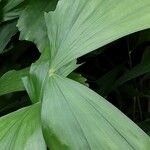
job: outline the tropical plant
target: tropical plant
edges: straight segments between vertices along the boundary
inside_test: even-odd
[[[76,64],[76,59],[94,50],[131,33],[150,28],[150,1],[148,0],[67,0],[52,0],[47,0],[43,1],[39,0],[29,0],[26,2],[23,0],[0,0],[1,21],[0,28],[0,53],[10,50],[10,48],[4,49],[13,36],[17,33],[19,28],[20,34],[20,40],[27,40],[35,43],[41,53],[40,58],[28,68],[17,71],[13,70],[6,73],[0,78],[0,96],[12,92],[26,90],[32,103],[31,105],[5,115],[0,118],[0,150],[46,150],[48,148],[54,150],[102,150],[149,150],[150,144],[150,137],[120,111],[102,97],[91,90],[85,85],[83,85],[85,80],[76,74],[70,74],[80,65]],[[140,75],[148,71],[143,68],[139,65],[131,71],[127,73],[115,83],[115,88],[121,84],[133,78],[134,74],[137,75],[138,68],[141,72]],[[149,68],[150,63],[144,60],[145,66]]]

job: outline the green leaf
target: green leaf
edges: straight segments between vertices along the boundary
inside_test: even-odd
[[[143,43],[144,42],[149,42],[150,40],[150,29],[146,30],[145,30],[139,33],[138,41],[136,43],[137,46]]]
[[[107,73],[105,74],[100,78],[96,81],[96,82],[98,86],[98,93],[101,95],[106,96],[114,89],[114,85],[116,84],[114,84],[118,78],[118,76],[121,72],[123,69],[122,70],[123,66],[121,65],[120,65],[116,67],[111,70]]]
[[[41,99],[43,92],[43,87],[45,84],[47,76],[48,78],[49,66],[49,61],[45,60],[42,60],[41,58],[35,63],[31,65],[33,66],[31,66],[29,75],[25,77],[22,79],[24,84],[25,88],[27,91],[32,102],[35,103],[39,101],[41,101]]]
[[[21,12],[24,8],[25,4],[25,0],[1,0],[1,3],[0,3],[2,6],[2,21],[6,21],[14,19],[19,17],[19,16]]]
[[[56,73],[64,77],[66,77],[67,76],[80,66],[80,64],[77,64],[77,60],[74,60],[65,65],[61,68],[58,70],[56,70]]]
[[[50,70],[50,62],[48,52],[46,49],[41,55],[40,59],[31,65],[30,72],[28,76],[23,78],[23,82],[26,89],[29,95],[29,96],[33,103],[35,103],[42,100],[41,99],[43,94],[43,88],[45,85],[46,80],[47,82],[47,77],[49,77],[49,74],[54,74],[52,73],[56,71],[54,70]],[[79,65],[75,64],[78,62],[76,60],[72,60],[74,61],[70,62],[57,71],[58,74],[65,77],[69,75],[72,71],[76,69]]]
[[[148,0],[114,0],[115,1],[109,0],[60,0],[57,5],[55,12],[50,12],[45,14],[46,25],[47,27],[50,44],[50,51],[52,63],[50,67],[56,70],[60,68],[69,62],[87,53],[105,45],[124,36],[137,31],[145,29],[150,28],[150,1]]]
[[[150,119],[149,119],[147,120],[146,120],[138,124],[150,137]]]
[[[140,63],[134,67],[130,70],[128,71],[119,78],[116,82],[114,87],[117,87],[128,81],[133,79],[139,77],[139,76],[144,74],[150,72],[150,62],[149,55],[150,57],[149,53],[150,55],[150,50],[149,48],[144,52],[143,57],[141,63]]]
[[[40,106],[41,105],[37,104],[19,110],[15,112],[9,114],[5,116],[0,118],[0,132],[1,130],[0,139],[0,149],[3,150],[46,150],[46,147],[45,142],[43,138],[41,127],[40,118]]]
[[[145,63],[150,63],[150,47],[146,48],[142,58],[141,64],[142,62],[144,66]]]
[[[117,87],[123,84],[128,81],[140,76],[141,75],[142,75],[150,71],[150,63],[147,63],[143,64],[141,63],[139,64],[127,72],[121,77],[117,80],[114,87]]]
[[[73,73],[69,74],[68,78],[69,78],[78,82],[86,86],[89,86],[87,82],[87,79],[80,74],[79,73],[71,72]]]
[[[16,34],[18,30],[17,31],[16,24],[16,20],[12,20],[14,21],[7,22],[0,25],[0,52],[1,54],[8,43],[11,39],[12,36]]]
[[[22,13],[20,17],[17,25],[21,33],[20,35],[20,39],[22,40],[26,40],[34,42],[38,47],[40,51],[42,51],[49,46],[49,44],[48,40],[46,27],[44,17],[44,12],[46,12],[54,9],[56,5],[57,1],[58,0],[43,0],[45,1],[37,0],[29,0],[29,1],[25,9]]]
[[[54,74],[47,80],[46,85],[44,91],[42,105],[42,119],[43,131],[46,142],[49,148],[56,150],[79,150],[77,149],[86,150],[101,150],[99,149],[108,150],[130,150],[134,149],[139,150],[149,150],[150,144],[150,138],[136,125],[118,110],[103,98],[85,86],[69,79],[60,77]]]
[[[18,71],[12,70],[5,73],[0,79],[0,95],[3,95],[9,93],[18,91],[22,91],[25,90],[23,83],[21,79],[22,77],[27,76],[29,72],[29,68],[26,68]]]

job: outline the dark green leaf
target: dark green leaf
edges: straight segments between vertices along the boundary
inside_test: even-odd
[[[67,77],[78,82],[84,85],[88,86],[87,79],[80,74],[73,72]]]
[[[122,76],[117,80],[114,87],[117,87],[128,81],[140,76],[141,75],[145,74],[146,73],[150,72],[150,54],[149,56],[150,52],[150,49],[148,48],[145,52],[142,59],[141,63],[140,63],[134,67],[130,70],[128,71]]]
[[[18,30],[17,31],[16,24],[16,20],[13,21],[4,23],[0,25],[0,52],[1,54],[8,43],[11,39],[12,36],[16,34]]]
[[[21,40],[26,40],[34,42],[38,47],[40,51],[46,50],[44,49],[50,46],[48,40],[46,27],[44,17],[44,12],[50,11],[54,9],[56,5],[57,1],[58,0],[43,0],[45,1],[37,0],[29,0],[29,1],[25,9],[22,13],[19,19],[18,23],[18,27],[21,32],[20,37]]]
[[[21,79],[22,77],[27,76],[29,72],[29,68],[27,68],[17,71],[13,70],[9,71],[3,75],[0,79],[0,95],[2,95],[13,92],[17,91],[21,91],[25,90],[23,83]]]
[[[118,78],[118,77],[120,73],[123,69],[121,68],[124,66],[117,66],[117,67],[113,69],[104,75],[96,81],[97,85],[98,85],[98,89],[97,90],[100,95],[107,96],[109,93],[110,92],[114,89],[114,84]]]
[[[2,10],[2,21],[6,21],[14,19],[19,17],[19,16],[21,12],[24,8],[25,2],[25,0],[1,0]]]

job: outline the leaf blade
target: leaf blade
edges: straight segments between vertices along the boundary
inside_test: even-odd
[[[26,68],[18,71],[12,70],[5,73],[0,79],[0,95],[3,95],[9,93],[18,91],[22,91],[25,90],[23,83],[21,78],[28,75],[29,71],[29,68]]]
[[[36,44],[40,51],[44,51],[46,47],[47,48],[49,44],[47,35],[45,22],[44,19],[44,12],[46,12],[54,9],[57,2],[57,0],[47,0],[43,1],[39,0],[29,0],[29,1],[26,7],[20,16],[19,19],[17,26],[18,26],[20,33],[21,31],[20,38],[22,40],[26,40],[34,42]],[[32,19],[32,23],[31,21]],[[33,23],[34,21],[34,25]]]
[[[100,147],[105,150],[113,150],[128,149],[126,150],[136,149],[138,150],[143,149],[148,150],[150,143],[150,138],[139,128],[130,120],[124,115],[120,111],[110,104],[104,99],[86,87],[80,84],[69,79],[59,77],[55,75],[50,78],[45,89],[43,97],[42,106],[42,119],[43,131],[45,139],[49,147],[55,150],[60,149],[69,149],[73,150],[80,149],[99,150]],[[142,138],[144,141],[139,142]]]
[[[131,0],[121,1],[117,0],[113,1],[92,0],[62,0],[58,2],[55,12],[50,12],[45,14],[45,18],[47,27],[50,44],[50,50],[52,62],[51,67],[55,69],[58,69],[72,60],[77,58],[87,53],[105,45],[117,39],[134,32],[148,28],[150,28],[150,17],[149,13],[150,7],[150,1],[148,0],[141,1]]]
[[[0,54],[1,54],[8,43],[11,39],[11,37],[15,35],[17,32],[18,31],[16,27],[16,20],[10,22],[8,22],[4,24],[1,24],[0,27],[0,40],[1,38],[0,43]]]
[[[46,150],[46,148],[42,133],[40,121],[39,116],[40,116],[39,111],[40,113],[40,106],[41,105],[37,104],[19,110],[15,112],[9,114],[0,118],[0,128],[1,132],[0,137],[0,144],[1,150],[11,149],[12,150],[17,150],[24,149],[31,150],[35,149],[40,150]]]

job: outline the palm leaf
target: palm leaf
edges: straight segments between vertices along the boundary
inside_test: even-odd
[[[150,28],[150,0],[127,0],[123,1],[117,0],[60,0],[54,12],[50,12],[45,14],[46,25],[47,27],[50,44],[50,50],[52,63],[50,67],[56,70],[60,68],[69,62],[87,53],[105,45],[124,36],[134,32],[148,28]]]
[[[24,68],[26,69],[18,70],[20,71],[13,70],[6,72],[0,79],[0,95],[3,95],[9,93],[18,91],[22,91],[25,90],[23,83],[21,79],[22,77],[27,76],[29,72],[29,68]]]
[[[108,150],[149,150],[150,144],[150,138],[138,127],[130,120],[117,109],[108,102],[103,98],[83,85],[69,79],[60,77],[56,75],[50,77],[44,90],[42,105],[42,122],[45,140],[46,140],[48,147],[54,150],[71,150],[83,149],[90,150],[101,150],[99,149]]]
[[[0,118],[0,132],[1,130],[0,137],[0,149],[3,150],[46,150],[46,147],[45,142],[43,138],[40,121],[40,105],[38,104],[37,104],[24,108],[12,113]]]
[[[56,5],[57,1],[58,0],[43,0],[45,1],[37,0],[29,0],[29,1],[25,9],[22,13],[19,19],[18,23],[18,27],[21,32],[20,37],[21,40],[26,40],[34,42],[38,47],[40,51],[42,51],[49,46],[47,45],[49,44],[47,35],[45,22],[44,17],[44,12],[46,12],[54,9]]]

